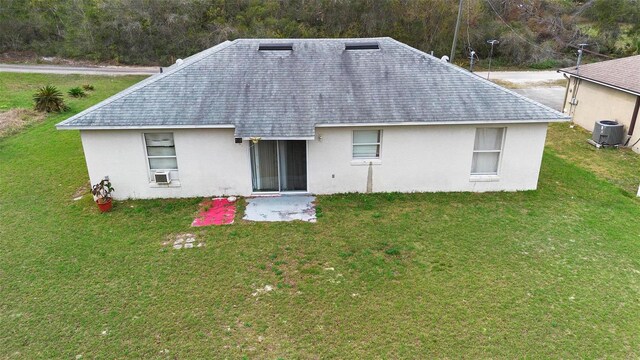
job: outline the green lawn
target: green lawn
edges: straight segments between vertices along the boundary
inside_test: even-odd
[[[578,126],[570,127],[566,124],[553,124],[547,138],[547,148],[558,156],[594,173],[599,177],[619,187],[627,196],[636,196],[640,182],[640,156],[627,148],[618,149],[606,148],[597,149],[586,142],[592,135],[587,131]]]
[[[546,150],[538,192],[474,194],[466,193],[346,195],[318,197],[321,214],[318,223],[245,223],[196,230],[196,234],[206,247],[176,251],[161,244],[174,234],[193,231],[189,226],[200,199],[116,202],[113,212],[100,215],[89,197],[73,202],[72,194],[88,180],[78,132],[54,130],[53,125],[70,114],[52,117],[0,142],[0,358],[179,358],[562,358],[640,358],[640,202],[631,195],[627,186],[608,179],[609,172],[640,170],[621,165],[596,174],[586,169],[604,160],[590,149],[577,144],[566,152],[556,143],[568,124],[552,127],[550,137],[556,147]],[[140,78],[0,74],[0,107],[28,106],[31,89],[46,82],[65,87],[90,81],[97,89],[88,99],[70,102],[73,113],[131,84]],[[631,154],[607,152],[605,161],[623,161]],[[276,290],[253,296],[257,288],[273,285]]]

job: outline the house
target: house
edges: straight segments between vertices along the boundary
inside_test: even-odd
[[[242,39],[225,42],[190,57],[57,125],[60,130],[79,130],[91,182],[96,183],[107,175],[116,189],[116,198],[192,197],[218,195],[247,195],[269,193],[304,193],[325,194],[353,192],[515,191],[536,189],[548,122],[569,121],[567,116],[492,83],[462,69],[390,38],[359,39]]]
[[[597,120],[614,120],[623,125],[627,136],[624,140],[624,144],[631,147],[634,151],[640,153],[640,123],[639,119],[640,97],[640,55],[584,65],[558,70],[569,77],[564,99],[564,112],[572,117],[574,122],[587,130],[592,131]]]

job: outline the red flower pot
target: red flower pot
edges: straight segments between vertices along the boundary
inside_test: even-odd
[[[108,212],[112,207],[112,199],[110,198],[106,199],[101,199],[96,201],[100,211],[104,213],[104,212]]]

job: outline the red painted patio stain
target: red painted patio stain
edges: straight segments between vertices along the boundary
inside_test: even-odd
[[[199,227],[213,225],[222,225],[233,224],[236,210],[235,206],[235,202],[231,202],[225,198],[215,198],[215,199],[203,201],[200,205],[200,211],[198,215],[192,223],[191,227]]]

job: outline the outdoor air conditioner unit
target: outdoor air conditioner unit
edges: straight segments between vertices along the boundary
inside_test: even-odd
[[[624,132],[624,125],[612,120],[599,120],[601,121],[596,121],[592,135],[592,141],[602,146],[615,146],[620,144],[623,142]]]
[[[171,172],[155,172],[154,175],[154,179],[157,184],[168,184],[171,182],[170,173]]]

